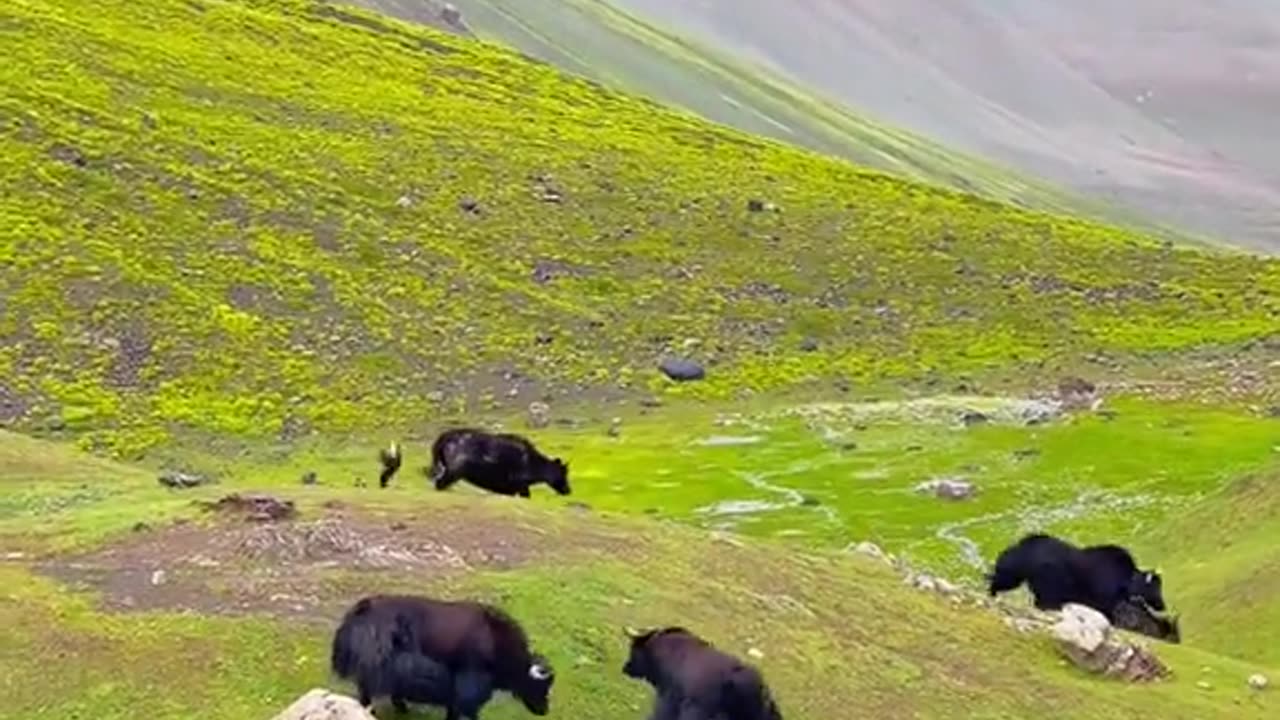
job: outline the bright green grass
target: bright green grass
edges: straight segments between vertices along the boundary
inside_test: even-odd
[[[1168,718],[1263,718],[1274,712],[1270,696],[1248,692],[1243,679],[1260,669],[1188,646],[1159,648],[1177,675],[1169,682],[1142,688],[1088,678],[1060,663],[1046,640],[1015,634],[989,611],[953,607],[938,598],[909,590],[887,567],[860,557],[804,552],[749,540],[740,546],[711,540],[703,532],[673,524],[557,509],[545,503],[470,498],[398,489],[388,493],[323,486],[290,491],[307,508],[334,497],[381,513],[430,514],[433,509],[474,509],[477,522],[503,521],[538,528],[562,540],[568,553],[507,571],[434,579],[429,575],[335,574],[327,581],[345,597],[380,590],[405,590],[497,600],[518,616],[559,671],[552,717],[642,717],[649,699],[645,689],[622,678],[623,626],[685,623],[738,654],[754,647],[765,652],[760,662],[789,718],[867,717],[954,717],[958,703],[968,718],[1058,717],[1103,720],[1145,712]],[[93,608],[91,597],[74,595],[11,561],[0,567],[0,621],[6,629],[0,660],[7,695],[0,717],[46,720],[91,716],[98,718],[266,718],[311,686],[338,686],[327,674],[327,645],[333,625],[284,622],[263,617],[214,617],[158,612],[105,615]],[[128,502],[116,502],[120,523],[156,522],[153,484],[141,471],[91,460],[59,446],[0,434],[4,470],[19,465],[0,485],[5,497],[42,477],[46,491],[57,483],[80,484],[77,467],[94,463],[94,482],[132,495]],[[524,717],[523,711],[503,698],[491,710],[495,719]],[[588,530],[615,538],[601,547],[585,547],[575,540]],[[47,522],[63,525],[83,508],[44,515]],[[221,489],[166,494],[188,499],[215,496]],[[38,540],[27,549],[40,553],[51,547]],[[0,528],[8,548],[11,517]]]
[[[1280,472],[1273,471],[1249,474],[1179,514],[1172,522],[1139,539],[1138,549],[1159,557],[1166,576],[1179,580],[1186,579],[1185,590],[1178,595],[1179,606],[1186,618],[1183,631],[1197,646],[1275,666],[1280,664],[1280,569]]]
[[[666,390],[653,365],[665,352],[687,352],[711,364],[709,381],[669,391],[705,399],[776,390],[837,376],[859,381],[968,373],[1090,353],[1166,352],[1274,334],[1280,263],[1241,255],[1167,250],[1127,233],[911,184],[698,121],[566,76],[504,50],[373,17],[299,2],[66,2],[15,0],[0,7],[7,60],[0,69],[0,296],[0,398],[20,411],[19,427],[64,426],[87,447],[128,455],[165,442],[176,428],[257,438],[403,427],[422,418],[598,389]],[[568,271],[541,285],[531,277],[540,260]],[[752,196],[778,204],[782,212],[747,213]],[[464,196],[481,202],[478,218],[458,209]],[[805,334],[822,341],[816,353],[798,350]],[[561,192],[561,203],[548,201],[544,182]],[[521,389],[510,371],[534,380]]]

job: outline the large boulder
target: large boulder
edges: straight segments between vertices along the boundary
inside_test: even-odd
[[[1150,681],[1169,676],[1170,670],[1146,647],[1118,639],[1106,617],[1094,609],[1078,604],[1067,604],[1062,608],[1060,620],[1051,628],[1051,633],[1056,640],[1060,651],[1077,666],[1089,672],[1132,682]]]
[[[331,692],[321,688],[315,688],[305,694],[283,711],[271,720],[377,720],[356,699]]]

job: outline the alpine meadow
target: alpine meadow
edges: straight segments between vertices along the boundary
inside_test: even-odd
[[[493,603],[517,619],[555,674],[548,718],[651,718],[654,689],[626,675],[628,628],[685,627],[759,670],[787,720],[1006,718],[1260,720],[1280,713],[1280,359],[1280,259],[1008,204],[1005,171],[930,149],[928,170],[906,178],[732,128],[572,73],[497,44],[321,0],[8,0],[0,5],[0,651],[0,718],[272,718],[313,687],[356,696],[331,670],[330,644],[343,613],[362,597],[386,592]],[[1085,545],[1119,544],[1159,575],[1182,637],[1167,643],[1121,628],[1110,640],[1159,659],[1161,677],[1140,683],[1076,667],[1025,591],[991,598],[987,575],[1002,548],[1041,531]],[[456,465],[516,457],[524,498],[439,479]],[[536,452],[501,434],[495,451],[432,447],[453,426],[520,434]],[[929,183],[953,156],[983,196]],[[484,718],[531,717],[519,700],[497,692]],[[377,706],[377,717],[445,718],[442,708]],[[1042,206],[1074,207],[1035,181]],[[537,473],[567,471],[562,487]]]

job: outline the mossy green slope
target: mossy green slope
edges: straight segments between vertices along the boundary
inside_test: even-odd
[[[287,491],[307,516],[334,499],[387,520],[461,512],[487,524],[499,519],[553,538],[565,532],[565,553],[507,569],[440,577],[430,573],[333,573],[322,584],[339,600],[382,588],[495,599],[515,613],[559,670],[552,717],[614,718],[643,717],[649,696],[644,688],[622,677],[623,626],[684,623],[743,656],[753,647],[764,652],[759,660],[788,716],[800,719],[953,717],[996,718],[1054,717],[1102,720],[1144,713],[1186,720],[1263,718],[1274,712],[1273,697],[1248,691],[1242,680],[1260,668],[1187,647],[1160,646],[1177,674],[1167,682],[1139,687],[1089,678],[1061,663],[1045,638],[1013,632],[993,613],[911,590],[885,565],[857,556],[805,552],[747,540],[725,542],[681,525],[577,511],[540,503],[436,493],[420,489],[360,490],[323,485]],[[70,546],[83,549],[119,539],[138,520],[160,533],[166,524],[157,510],[171,503],[178,518],[199,514],[189,502],[255,486],[252,475],[228,480],[223,487],[177,493],[161,490],[143,470],[93,460],[60,446],[0,432],[0,497],[4,498],[0,535],[7,548],[21,535],[26,559],[7,558],[0,568],[0,621],[6,629],[0,663],[7,690],[0,717],[51,720],[88,715],[99,718],[267,718],[309,687],[328,684],[327,645],[335,620],[302,622],[263,615],[207,615],[160,609],[122,613],[99,610],[94,597],[70,591],[42,576],[33,560]],[[71,507],[13,500],[40,497],[59,484],[104,489],[104,494]],[[32,538],[25,530],[36,519],[68,530],[59,537]],[[512,702],[501,698],[489,712],[499,720],[528,716]],[[611,540],[585,547],[572,541],[585,531]]]
[[[679,391],[707,396],[790,387],[820,377],[872,378],[957,373],[1072,354],[1162,351],[1242,340],[1276,331],[1280,263],[1244,256],[1167,249],[1116,230],[922,187],[730,131],[576,80],[502,50],[365,14],[302,2],[62,2],[15,0],[0,8],[7,58],[0,72],[0,182],[1,377],[6,420],[69,426],[90,446],[126,452],[153,445],[178,426],[225,434],[295,435],[403,424],[441,411],[495,404],[513,391],[555,392],[660,385],[653,361],[666,350],[686,351],[712,364],[711,380]],[[779,212],[747,212],[751,197],[775,204]],[[804,334],[821,340],[818,352],[800,351]]]

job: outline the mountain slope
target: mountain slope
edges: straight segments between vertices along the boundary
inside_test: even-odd
[[[1100,354],[1115,356],[1245,341],[1278,331],[1280,263],[1242,255],[1174,250],[1112,228],[1027,212],[909,183],[721,128],[566,76],[501,50],[373,16],[300,2],[102,3],[91,18],[44,0],[18,0],[0,8],[12,60],[2,68],[0,283],[6,308],[0,321],[3,420],[24,426],[74,430],[88,446],[131,452],[161,442],[175,429],[267,437],[406,426],[425,416],[597,392],[660,390],[709,397],[791,388],[821,379],[944,378]],[[670,388],[653,367],[667,353],[690,354],[712,368],[707,382]]]
[[[571,72],[650,97],[738,129],[845,158],[905,176],[1032,207],[1105,218],[1174,236],[1173,231],[1100,202],[1090,201],[1028,176],[1022,176],[972,155],[968,156],[896,127],[876,123],[757,64],[748,63],[643,22],[603,0],[464,0],[457,4],[477,31]],[[431,22],[432,10],[396,0],[364,0],[358,4],[408,20]]]
[[[1273,250],[1280,248],[1280,228],[1272,211],[1280,200],[1280,151],[1269,128],[1280,102],[1280,14],[1273,5],[1236,0],[1169,11],[1167,3],[1148,0],[1119,4],[1093,0],[945,1],[803,0],[786,4],[762,0],[614,0],[618,6],[728,54],[764,63],[797,83],[848,104],[860,112],[1096,198],[1108,199],[1158,221],[1247,246]]]
[[[557,671],[551,717],[642,718],[650,702],[648,689],[623,677],[624,627],[684,623],[736,654],[756,657],[787,717],[805,719],[866,716],[880,718],[953,717],[959,702],[969,717],[1034,717],[1105,720],[1147,713],[1178,720],[1250,720],[1274,713],[1274,697],[1249,691],[1242,680],[1259,668],[1186,647],[1160,646],[1176,675],[1168,682],[1138,686],[1095,680],[1063,665],[1043,637],[1016,633],[993,611],[914,591],[883,563],[859,556],[799,551],[731,537],[722,540],[674,524],[619,518],[533,502],[402,488],[380,491],[325,486],[269,489],[298,502],[300,516],[294,521],[264,524],[203,514],[192,502],[256,487],[254,477],[178,495],[157,486],[143,469],[108,463],[0,430],[0,540],[23,551],[0,564],[6,595],[0,613],[6,632],[0,664],[8,689],[0,717],[51,720],[92,713],[93,718],[267,718],[312,686],[346,687],[327,676],[327,643],[344,608],[374,588],[499,601],[521,620]],[[485,715],[501,720],[529,717],[514,701],[499,695]],[[1210,665],[1216,686],[1203,690],[1193,681]],[[79,487],[76,502],[58,502],[60,492]],[[29,531],[61,527],[53,539]]]

